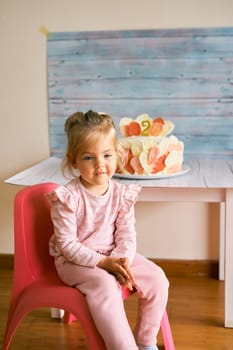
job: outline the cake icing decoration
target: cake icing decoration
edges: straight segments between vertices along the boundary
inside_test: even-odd
[[[119,127],[122,136],[126,137],[137,136],[159,136],[163,137],[169,134],[173,131],[174,127],[174,123],[168,120],[166,120],[162,117],[157,117],[153,119],[147,114],[145,113],[139,115],[135,120],[131,118],[125,117],[120,120]]]
[[[120,141],[124,149],[122,163],[119,167],[118,172],[122,174],[141,175],[163,174],[164,175],[176,173],[182,171],[184,143],[178,139],[175,135],[170,135],[175,126],[173,122],[166,120],[162,117],[151,118],[148,114],[144,113],[139,115],[134,119],[126,117],[122,118],[119,123],[119,127],[122,137]]]

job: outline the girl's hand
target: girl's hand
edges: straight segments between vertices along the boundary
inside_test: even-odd
[[[121,285],[126,285],[128,289],[132,291],[133,290],[134,282],[134,278],[130,270],[130,268],[128,258],[124,257],[125,258],[120,258],[120,263],[124,268],[130,278],[129,280],[121,280],[122,276],[116,276],[116,277],[118,281]]]
[[[128,260],[127,258],[117,258],[109,256],[102,258],[102,260],[96,265],[99,267],[104,269],[110,273],[115,274],[116,278],[121,285],[126,285],[131,291],[133,288],[134,280],[132,275],[130,271]]]

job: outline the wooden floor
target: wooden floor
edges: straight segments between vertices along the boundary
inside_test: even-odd
[[[226,329],[223,327],[224,303],[224,283],[214,279],[202,277],[186,278],[170,277],[170,296],[167,308],[173,333],[176,350],[233,350],[233,329]],[[40,309],[29,314],[24,320],[17,330],[10,347],[10,350],[49,350],[54,349],[61,350],[87,350],[84,334],[78,322],[74,322],[70,325],[63,324],[60,320],[50,318],[50,309]],[[2,341],[8,309],[12,277],[12,270],[2,270],[0,276],[0,288],[1,292],[0,305],[0,346],[2,346]],[[137,301],[136,296],[131,296],[126,302],[126,309],[130,324],[133,326],[136,315],[136,309]],[[161,335],[159,335],[159,348],[163,350],[163,345]]]

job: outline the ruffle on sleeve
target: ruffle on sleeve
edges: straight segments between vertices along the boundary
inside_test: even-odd
[[[128,211],[134,204],[135,203],[139,192],[140,192],[141,188],[141,186],[134,184],[128,184],[130,185],[125,185],[125,189],[123,195],[123,209],[124,211]]]
[[[51,204],[53,206],[57,204],[61,203],[66,207],[72,211],[75,211],[77,204],[73,195],[65,186],[61,186],[59,187],[53,191],[47,194],[47,197]]]

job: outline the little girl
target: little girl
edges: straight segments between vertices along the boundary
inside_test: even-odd
[[[98,330],[104,340],[107,350],[158,350],[156,343],[156,338],[166,306],[168,294],[168,282],[163,271],[157,265],[136,253],[136,240],[134,206],[140,187],[133,184],[127,186],[112,180],[116,169],[120,152],[120,147],[115,128],[111,116],[90,111],[85,114],[78,112],[66,119],[65,128],[67,135],[67,153],[63,163],[63,170],[69,171],[73,178],[67,185],[58,187],[55,191],[49,194],[51,205],[51,215],[54,226],[54,233],[50,241],[50,253],[55,259],[55,265],[60,279],[66,284],[79,289],[85,296],[92,316]],[[132,332],[127,319],[121,294],[121,286],[125,285],[130,289],[135,288],[138,296],[138,316],[135,328]]]

